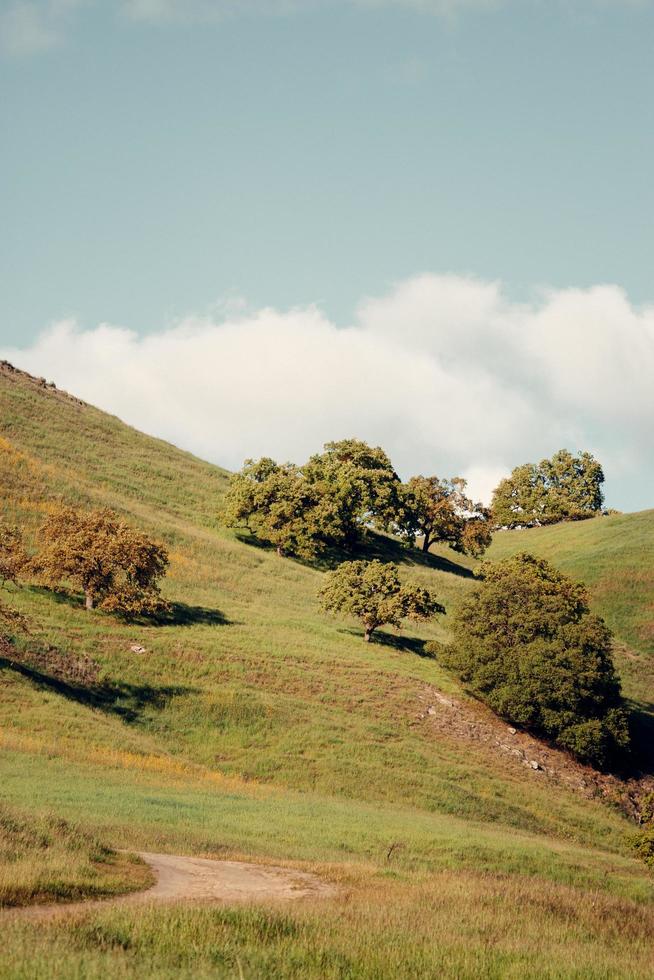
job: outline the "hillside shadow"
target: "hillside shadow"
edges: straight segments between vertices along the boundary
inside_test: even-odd
[[[408,546],[398,539],[391,536],[368,530],[360,542],[350,549],[329,547],[313,558],[307,559],[294,556],[284,556],[289,560],[315,570],[326,571],[332,570],[344,561],[361,560],[379,560],[386,563],[391,562],[400,565],[428,568],[466,578],[474,578],[474,571],[452,558],[430,552],[423,552],[420,548]],[[251,547],[270,552],[275,552],[274,546],[241,529],[236,536],[239,541]],[[457,553],[452,551],[453,557]]]
[[[370,643],[366,645],[370,647],[378,646],[382,646],[391,648],[400,652],[407,652],[426,659],[435,659],[434,654],[427,649],[427,641],[416,637],[405,636],[376,631],[373,635]],[[362,630],[351,628],[342,630],[342,631],[364,642]]]
[[[630,713],[631,744],[632,748],[629,765],[629,775],[654,775],[654,704],[649,702],[626,699],[626,703]]]
[[[135,685],[123,682],[105,682],[88,685],[80,684],[54,677],[28,665],[0,657],[0,670],[9,670],[19,674],[29,680],[37,689],[53,692],[69,700],[119,717],[124,721],[130,723],[137,722],[145,707],[153,707],[158,710],[164,709],[173,698],[197,692],[196,688],[174,685],[156,687],[145,684]]]
[[[233,621],[227,618],[219,609],[189,604],[182,602],[171,602],[169,611],[150,618],[146,621],[155,626],[182,626],[203,625],[216,626],[233,625]]]
[[[474,578],[474,573],[471,569],[452,558],[430,552],[423,552],[420,548],[407,546],[396,538],[374,532],[369,532],[359,549],[360,553],[359,557],[369,560],[377,559],[381,561],[399,564],[433,569],[466,578]],[[452,555],[456,557],[456,552],[452,551]]]

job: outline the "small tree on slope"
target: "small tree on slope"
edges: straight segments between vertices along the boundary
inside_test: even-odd
[[[403,619],[425,620],[444,609],[427,590],[410,584],[401,585],[397,565],[373,560],[344,562],[326,576],[326,581],[319,593],[323,609],[329,612],[353,616],[361,620],[364,627],[364,638],[368,643],[377,628],[386,624],[400,627]]]
[[[589,612],[589,597],[585,587],[568,578],[542,559],[524,553],[484,567],[481,583],[461,604],[452,621],[453,646],[438,648],[442,660],[483,700],[504,719],[551,738],[585,762],[604,766],[629,746],[628,723],[612,658],[612,635],[603,620]]]
[[[111,510],[79,512],[72,508],[63,508],[50,516],[41,530],[42,547],[34,562],[34,567],[41,580],[54,587],[66,581],[83,590],[87,611],[97,606],[105,610],[129,616],[156,613],[168,605],[160,598],[158,583],[165,573],[169,561],[165,549],[125,523]]]

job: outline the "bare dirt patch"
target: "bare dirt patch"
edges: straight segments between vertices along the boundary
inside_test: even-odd
[[[143,852],[138,855],[154,873],[157,881],[147,890],[111,899],[60,904],[36,905],[13,910],[5,913],[33,919],[49,919],[113,905],[131,905],[188,901],[230,903],[276,900],[294,900],[334,896],[338,890],[335,886],[308,872],[280,867],[254,864],[237,861],[219,860]]]

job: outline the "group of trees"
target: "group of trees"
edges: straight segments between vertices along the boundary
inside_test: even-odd
[[[246,461],[241,471],[232,476],[222,514],[226,526],[246,528],[257,537],[274,545],[279,554],[311,559],[328,547],[353,548],[369,528],[392,531],[413,545],[419,537],[426,552],[435,541],[447,543],[459,551],[480,557],[491,542],[490,511],[465,495],[466,482],[461,478],[415,477],[403,484],[384,450],[354,439],[326,443],[322,453],[312,456],[303,467],[288,463],[280,464],[269,458]]]
[[[500,482],[493,495],[491,509],[494,526],[512,528],[518,525],[549,524],[569,520],[578,520],[595,516],[602,512],[604,474],[600,463],[589,452],[582,452],[576,456],[566,450],[560,450],[550,459],[544,459],[538,464],[526,464],[516,467],[508,477]]]
[[[369,528],[392,532],[413,546],[417,541],[426,552],[435,542],[445,543],[457,551],[480,558],[492,542],[492,529],[584,519],[602,513],[604,476],[601,465],[588,451],[574,455],[565,449],[538,463],[519,466],[495,488],[490,509],[467,495],[466,481],[459,477],[415,476],[403,484],[384,450],[355,439],[326,443],[323,452],[312,456],[306,464],[278,463],[269,457],[246,461],[241,471],[232,476],[222,513],[226,526],[247,528],[254,536],[275,546],[279,554],[311,559],[328,547],[352,548]]]
[[[168,558],[166,550],[108,509],[84,511],[62,506],[49,515],[39,532],[39,549],[29,558],[24,547],[20,530],[0,521],[0,582],[16,582],[21,578],[30,578],[54,589],[67,585],[82,591],[87,611],[96,607],[128,617],[160,613],[168,608],[160,594],[159,583],[167,570]]]

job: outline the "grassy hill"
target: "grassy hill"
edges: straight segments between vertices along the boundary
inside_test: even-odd
[[[541,751],[533,739],[506,744],[506,729],[471,700],[426,652],[425,640],[446,637],[447,619],[364,645],[358,629],[323,616],[315,596],[325,569],[283,558],[216,525],[215,516],[226,482],[226,473],[7,367],[0,370],[0,472],[3,514],[34,532],[47,510],[59,501],[111,506],[168,545],[172,558],[164,592],[174,604],[174,623],[132,626],[35,587],[7,588],[5,599],[29,619],[30,634],[17,640],[20,661],[0,658],[0,781],[4,801],[31,820],[65,818],[105,845],[274,861],[316,870],[342,885],[339,899],[290,909],[95,910],[83,921],[45,926],[13,920],[6,925],[3,976],[421,977],[648,976],[654,924],[654,881],[629,850],[630,825],[620,811],[597,798],[592,774],[549,749],[545,768],[534,771],[523,754]],[[471,583],[471,562],[444,548],[427,557],[378,538],[367,549],[401,562],[403,576],[431,588],[450,611]],[[626,613],[622,641],[639,657],[647,652],[629,641],[639,630],[637,616]]]

